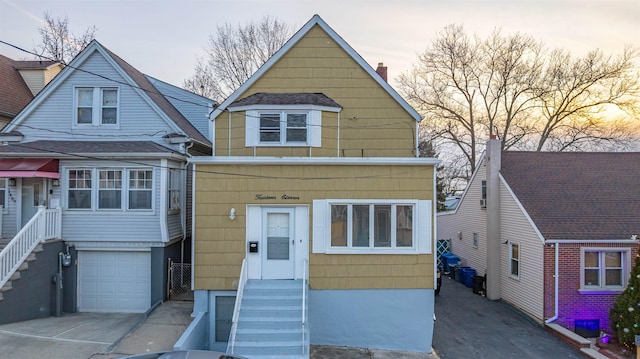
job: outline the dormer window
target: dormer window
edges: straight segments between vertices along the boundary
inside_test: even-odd
[[[118,125],[118,88],[81,87],[76,89],[75,103],[76,108],[75,117],[75,125],[90,125],[94,126],[109,125]]]
[[[259,142],[266,144],[277,144],[282,145],[295,143],[302,144],[308,144],[308,133],[310,132],[308,128],[308,113],[295,113],[283,111],[278,113],[268,112],[260,114]]]
[[[245,146],[253,147],[321,147],[322,129],[322,120],[323,112],[339,113],[342,109],[340,105],[322,93],[257,93],[236,101],[226,108],[231,112],[245,111]]]

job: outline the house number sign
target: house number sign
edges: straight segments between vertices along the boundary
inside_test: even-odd
[[[276,200],[277,197],[272,195],[256,194],[255,197],[256,200]],[[280,199],[285,200],[300,200],[300,196],[292,196],[287,194],[283,194],[280,198]]]

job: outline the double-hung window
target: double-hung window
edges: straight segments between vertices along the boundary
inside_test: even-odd
[[[515,243],[509,242],[509,252],[510,260],[509,264],[510,268],[510,277],[518,279],[520,276],[520,249],[519,244]]]
[[[68,208],[73,209],[91,209],[92,205],[92,171],[85,169],[80,169],[76,170],[68,170]]]
[[[181,204],[180,191],[180,187],[181,183],[180,179],[181,169],[168,169],[168,195],[169,203],[168,208],[169,212],[179,212]]]
[[[129,209],[151,209],[152,201],[152,170],[129,170]]]
[[[308,113],[304,112],[299,113],[295,112],[282,111],[273,113],[272,112],[260,113],[259,142],[265,144],[271,144],[282,145],[298,143],[301,144],[309,144],[308,133]]]
[[[328,253],[426,253],[430,251],[430,246],[427,242],[431,235],[430,230],[431,212],[430,201],[394,201],[378,200],[370,202],[359,200],[350,201],[334,200],[315,200],[314,205],[314,235],[313,240],[315,253],[323,252]]]
[[[272,110],[246,110],[246,146],[289,147],[320,147],[321,141],[321,133],[322,111],[318,110],[292,109],[276,109]]]
[[[75,99],[76,107],[76,112],[75,125],[91,125],[95,126],[106,125],[118,125],[118,89],[109,87],[104,88],[96,87],[81,87],[76,89],[76,95]]]
[[[98,209],[120,209],[122,206],[122,170],[99,170]]]
[[[626,286],[627,280],[626,275],[629,271],[628,266],[630,262],[630,249],[588,249],[582,249],[581,262],[581,289],[586,290],[621,290]]]

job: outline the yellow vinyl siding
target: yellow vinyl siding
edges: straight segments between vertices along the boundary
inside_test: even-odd
[[[338,103],[343,109],[340,115],[340,140],[338,152],[337,113],[322,112],[322,148],[312,148],[310,154],[308,150],[304,156],[324,157],[331,156],[358,157],[414,157],[416,121],[354,60],[317,25],[238,98],[243,98],[259,92],[278,93],[294,93],[298,92],[323,93]],[[231,156],[253,156],[253,148],[246,148],[244,139],[245,115],[244,110],[232,115]],[[223,112],[215,119],[216,133],[216,156],[227,156],[229,147],[228,112]],[[255,153],[259,156],[291,156],[279,149],[261,147]],[[292,155],[299,155],[299,148]]]
[[[313,199],[410,199],[433,200],[433,166],[365,166],[261,165],[210,165],[198,164],[196,175],[197,191],[195,209],[195,289],[228,290],[236,288],[242,260],[245,256],[246,244],[246,205],[307,205],[311,211]],[[414,255],[340,255],[312,254],[310,258],[310,284],[315,289],[394,288],[433,288],[433,264],[434,258],[432,254]],[[257,194],[275,196],[276,200],[256,200]],[[230,208],[236,208],[236,218],[232,222],[228,217]],[[281,200],[283,194],[300,197],[299,200]],[[309,221],[309,233],[312,233],[312,212]]]

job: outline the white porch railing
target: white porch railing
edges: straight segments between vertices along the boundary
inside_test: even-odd
[[[32,251],[36,248],[38,244],[46,240],[56,238],[61,238],[61,209],[47,209],[43,206],[39,206],[36,214],[31,219],[17,234],[0,253],[0,288],[3,287]]]
[[[244,288],[248,278],[246,259],[243,259],[241,270],[236,297],[233,316],[232,321],[232,325],[227,350],[227,354],[234,354],[235,340],[240,310]]]

